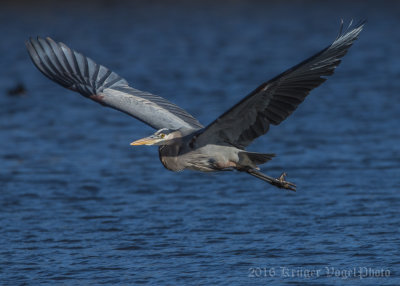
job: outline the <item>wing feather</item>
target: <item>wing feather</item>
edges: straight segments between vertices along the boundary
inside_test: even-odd
[[[132,116],[151,126],[156,129],[168,128],[169,129],[199,129],[203,127],[194,117],[181,108],[159,96],[132,88],[128,85],[127,81],[107,68],[94,62],[94,61],[71,49],[62,43],[57,43],[49,38],[44,39],[39,37],[36,39],[31,39],[25,43],[30,56],[34,64],[45,76],[67,88],[80,93],[84,96],[92,99],[106,106],[119,110]]]
[[[268,132],[270,124],[278,125],[290,115],[305,98],[311,90],[317,87],[325,81],[325,77],[333,74],[335,69],[340,63],[342,58],[359,35],[363,28],[364,22],[362,22],[351,29],[351,22],[346,31],[342,32],[342,25],[338,36],[332,44],[318,53],[267,82],[264,83],[209,125],[204,130],[196,139],[198,144],[202,145],[210,143],[228,143],[243,148],[250,144],[254,139]]]

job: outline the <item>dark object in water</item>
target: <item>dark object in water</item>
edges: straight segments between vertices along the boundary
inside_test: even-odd
[[[17,83],[14,87],[7,89],[7,94],[10,96],[18,96],[25,95],[26,93],[26,89],[23,83]]]

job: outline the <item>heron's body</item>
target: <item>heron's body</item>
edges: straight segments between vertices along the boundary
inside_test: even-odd
[[[326,80],[326,76],[331,75],[358,36],[363,27],[363,22],[355,27],[339,34],[332,44],[313,56],[269,81],[265,82],[213,122],[205,127],[189,113],[159,96],[130,87],[127,81],[113,72],[61,43],[57,43],[49,38],[30,39],[27,43],[28,51],[34,63],[43,74],[65,87],[77,92],[101,104],[119,110],[136,118],[158,130],[151,136],[135,141],[130,145],[159,145],[159,154],[162,164],[171,171],[181,171],[185,169],[207,172],[215,171],[236,170],[247,173],[281,188],[295,190],[295,185],[284,180],[284,173],[277,180],[259,172],[258,166],[272,159],[275,154],[246,152],[245,148],[256,138],[268,132],[270,125],[277,125],[289,116],[313,89]]]
[[[208,145],[200,147],[195,146],[191,147],[189,141],[184,141],[179,144],[167,145],[160,146],[159,149],[160,160],[166,168],[172,171],[180,171],[187,169],[206,172],[219,171],[227,169],[239,169],[239,152],[244,151],[235,147],[220,145]]]

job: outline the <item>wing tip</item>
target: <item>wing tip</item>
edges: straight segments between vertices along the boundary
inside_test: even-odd
[[[340,27],[339,32],[333,44],[337,42],[339,42],[343,40],[348,39],[352,42],[358,38],[358,36],[363,29],[366,23],[367,23],[367,19],[362,19],[358,21],[355,25],[353,25],[354,21],[352,18],[346,28],[344,28],[344,21],[342,18],[340,21]]]

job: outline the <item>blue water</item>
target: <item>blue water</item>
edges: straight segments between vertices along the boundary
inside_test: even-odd
[[[64,2],[35,4],[26,3],[4,4],[0,12],[1,51],[0,64],[0,285],[142,285],[400,285],[400,128],[400,35],[398,31],[400,6],[398,2],[319,2],[315,1],[267,2],[221,1],[192,4],[170,1],[144,4],[103,2]],[[298,187],[297,193],[280,190],[245,174],[238,173],[206,174],[191,172],[172,173],[161,166],[156,148],[128,146],[130,142],[154,132],[149,127],[123,114],[96,104],[49,81],[34,68],[27,55],[23,42],[30,36],[52,36],[114,70],[137,88],[161,95],[180,105],[207,124],[264,81],[325,47],[337,36],[340,18],[368,19],[367,26],[334,75],[311,94],[291,117],[250,146],[250,150],[277,153],[277,157],[262,168],[265,173],[276,177],[284,170]],[[24,95],[7,96],[7,90],[23,83],[27,89]]]

